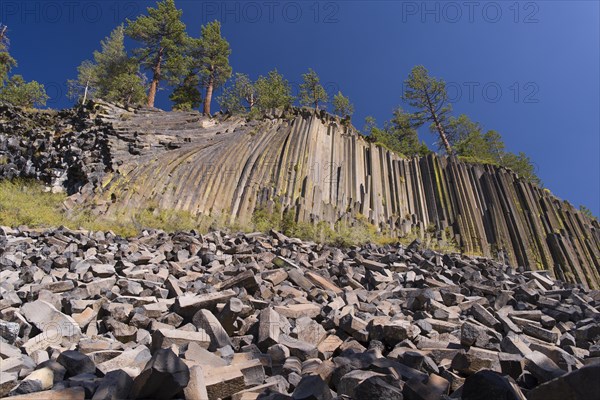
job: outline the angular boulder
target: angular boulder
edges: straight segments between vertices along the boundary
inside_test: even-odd
[[[188,385],[190,374],[188,366],[170,349],[161,349],[155,353],[142,371],[135,379],[129,395],[133,399],[146,399],[150,398],[159,399],[171,399],[180,392]]]

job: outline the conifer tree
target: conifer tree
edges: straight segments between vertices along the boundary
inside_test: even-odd
[[[0,101],[7,102],[16,106],[25,107],[34,107],[35,105],[44,106],[48,98],[43,85],[35,81],[26,82],[21,75],[14,75],[9,79],[9,73],[17,64],[16,60],[9,54],[8,49],[10,43],[7,34],[8,29],[6,25],[0,24]]]
[[[3,101],[19,107],[26,107],[30,108],[36,105],[41,106],[45,106],[48,99],[44,86],[36,81],[26,82],[21,75],[13,75],[8,81],[0,90],[0,101]]]
[[[303,82],[300,86],[300,101],[303,106],[313,106],[317,111],[320,103],[325,103],[328,101],[328,97],[324,87],[320,84],[320,80],[316,72],[311,69],[303,76]]]
[[[228,112],[232,114],[238,114],[250,111],[254,108],[256,101],[256,91],[255,86],[248,76],[248,75],[241,73],[236,73],[230,85],[225,88],[222,95],[217,99],[222,111]]]
[[[229,44],[221,35],[221,25],[219,21],[213,21],[202,27],[201,37],[199,43],[201,54],[199,70],[203,87],[205,88],[204,108],[203,113],[210,116],[211,110],[211,104],[214,90],[222,85],[231,77],[232,69],[229,63],[229,56],[231,52]]]
[[[100,98],[109,101],[130,104],[138,104],[145,100],[145,90],[143,78],[139,72],[139,68],[136,61],[128,56],[124,43],[124,27],[121,25],[111,32],[110,36],[101,41],[101,50],[94,52],[93,57],[94,61],[85,60],[78,68],[78,79],[68,81],[69,97],[76,99],[81,99],[84,103],[87,99]]]
[[[199,107],[202,101],[202,97],[199,88],[200,83],[198,75],[194,73],[191,73],[184,78],[181,84],[177,86],[169,97],[173,103],[173,109],[176,110],[188,111]]]
[[[501,164],[503,161],[503,156],[505,153],[505,145],[499,132],[492,130],[488,130],[483,136],[483,137],[487,144],[488,150],[491,157]]]
[[[413,115],[413,125],[420,126],[427,122],[431,122],[431,131],[435,132],[439,135],[440,141],[445,149],[447,154],[452,154],[452,148],[446,134],[446,126],[451,107],[448,101],[447,94],[444,81],[429,76],[427,69],[420,65],[413,68],[408,78],[405,82],[406,87],[403,97],[409,105],[417,110]]]
[[[394,110],[392,119],[386,124],[385,130],[397,140],[397,151],[402,154],[408,157],[425,156],[431,152],[425,143],[419,141],[418,133],[411,123],[412,114],[406,112],[400,107],[398,107]]]
[[[338,91],[338,94],[335,95],[333,100],[334,112],[341,116],[343,118],[351,118],[354,112],[354,107],[351,103],[348,97],[344,96],[341,91]]]
[[[78,75],[77,79],[67,81],[68,91],[67,96],[73,100],[77,100],[81,99],[81,103],[86,103],[88,99],[95,97],[95,92],[97,91],[98,87],[97,69],[95,64],[89,60],[85,60],[77,67]]]
[[[385,123],[383,129],[378,127],[373,117],[366,117],[365,133],[371,141],[388,149],[398,154],[406,157],[425,156],[431,152],[424,143],[419,142],[418,134],[411,123],[412,115],[398,107],[394,112],[391,120]]]
[[[4,85],[8,78],[8,74],[12,68],[16,67],[17,63],[15,59],[9,54],[8,48],[10,43],[7,34],[8,28],[6,25],[0,24],[0,88]]]
[[[465,161],[498,165],[508,168],[527,181],[537,184],[541,184],[541,181],[535,172],[535,168],[529,157],[522,152],[515,154],[505,151],[505,145],[501,136],[497,131],[490,130],[483,134],[483,129],[480,124],[471,120],[464,114],[457,118],[451,117],[448,124],[449,141],[451,140],[455,154]]]
[[[527,181],[541,186],[542,184],[541,179],[536,175],[534,166],[529,157],[523,152],[517,153],[519,154],[507,153],[503,156],[503,160],[501,165],[512,170],[514,172]]]
[[[291,86],[287,80],[275,69],[269,72],[266,77],[264,76],[260,76],[254,85],[256,93],[256,105],[258,109],[262,111],[273,108],[286,108],[291,106],[294,101]]]
[[[160,82],[165,80],[170,84],[178,84],[181,77],[187,76],[185,69],[188,65],[186,62],[184,53],[189,43],[189,37],[186,32],[186,25],[181,21],[182,11],[176,8],[174,0],[164,0],[157,3],[155,8],[147,8],[148,15],[139,16],[135,21],[127,20],[126,34],[133,39],[144,45],[133,52],[143,67],[151,71],[152,76],[148,93],[147,105],[153,107]]]

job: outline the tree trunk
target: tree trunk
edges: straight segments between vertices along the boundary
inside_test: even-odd
[[[84,96],[82,104],[85,104],[87,100],[88,91],[89,85],[89,81],[90,80],[86,81],[86,84],[84,92]]]
[[[153,72],[153,78],[149,90],[147,103],[148,107],[154,107],[155,99],[159,84],[160,80],[161,70],[161,66],[163,55],[164,50],[165,49],[161,48],[158,53],[155,65]]]
[[[431,102],[429,95],[426,91],[426,97],[430,114],[431,114],[435,126],[437,130],[448,155],[452,155],[452,149],[442,126],[435,111],[435,108]]]
[[[148,107],[154,107],[155,99],[159,81],[157,79],[153,78],[153,79],[150,86],[147,103]]]
[[[449,142],[447,138],[444,130],[441,124],[438,120],[436,115],[434,113],[434,119],[436,128],[438,132],[448,155],[452,155],[452,149]]]
[[[210,116],[211,108],[211,103],[213,92],[214,84],[214,80],[211,78],[208,83],[204,102],[203,114],[207,116]]]

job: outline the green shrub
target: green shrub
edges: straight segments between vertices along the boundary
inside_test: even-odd
[[[275,206],[273,212],[269,212],[267,208],[263,207],[255,209],[251,221],[256,231],[267,232],[272,229],[274,229],[278,231],[282,231],[281,227],[282,225],[282,219],[281,215],[278,211],[279,207]]]

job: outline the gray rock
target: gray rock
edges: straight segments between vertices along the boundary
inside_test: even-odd
[[[127,398],[133,384],[133,380],[124,370],[115,370],[106,374],[100,384],[97,388],[91,400],[119,400]]]
[[[482,370],[468,377],[465,381],[462,391],[462,400],[525,400],[525,397],[515,382],[509,376],[508,378],[496,372],[487,370]]]
[[[551,380],[539,385],[528,393],[528,400],[579,400],[596,398],[600,392],[600,364],[587,366]]]
[[[232,346],[232,343],[227,333],[216,317],[208,310],[203,309],[198,311],[193,317],[192,322],[198,329],[206,333],[210,339],[210,344],[208,348],[209,351],[214,351],[219,348],[227,346]]]
[[[190,378],[189,368],[182,360],[169,349],[161,349],[155,353],[139,375],[134,380],[129,396],[134,399],[144,399],[148,398],[163,399],[169,399],[173,397],[187,386]]]
[[[332,400],[333,398],[331,391],[325,382],[317,375],[303,377],[297,385],[292,395],[292,399],[297,400]]]
[[[21,312],[26,319],[44,333],[42,339],[56,344],[68,346],[77,342],[81,336],[81,331],[78,325],[73,318],[60,312],[52,305],[44,301],[39,300],[33,302],[24,304],[21,308]]]
[[[12,322],[8,322],[0,319],[0,337],[6,340],[10,344],[14,344],[15,340],[17,339],[19,334],[20,328],[19,324]]]
[[[566,372],[559,368],[552,360],[542,353],[538,351],[535,351],[525,356],[525,369],[533,374],[541,384],[542,383],[564,375]]]
[[[72,350],[68,350],[61,353],[56,360],[57,362],[65,368],[67,377],[76,375],[81,374],[93,374],[96,372],[96,368],[95,364],[91,358],[84,354],[77,351]]]
[[[399,388],[389,384],[381,378],[377,377],[372,377],[366,379],[359,384],[354,391],[356,399],[375,399],[398,400],[403,400],[402,390]]]

